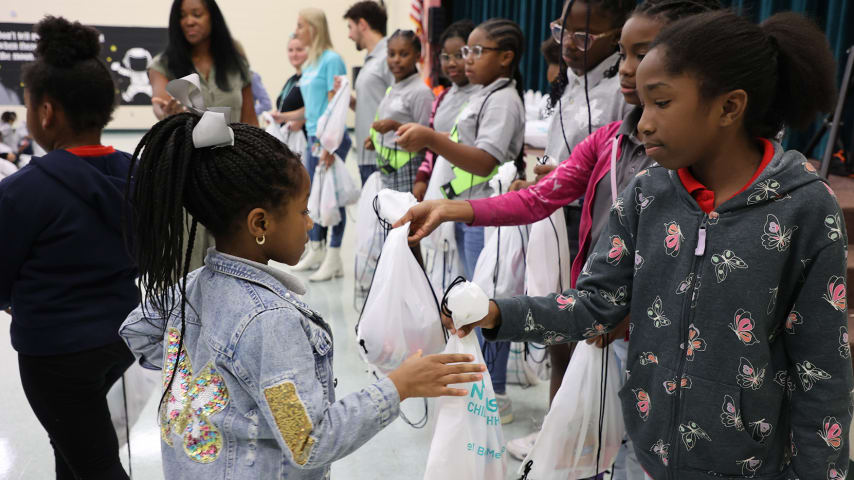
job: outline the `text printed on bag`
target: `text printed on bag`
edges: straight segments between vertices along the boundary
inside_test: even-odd
[[[493,449],[486,447],[477,445],[473,443],[469,442],[467,445],[467,450],[475,453],[480,456],[483,456],[488,458],[501,459],[504,455],[507,447],[502,447],[501,451],[497,451]]]
[[[485,417],[487,425],[500,425],[500,418],[497,414],[499,409],[497,402],[495,398],[488,398],[484,399],[485,385],[482,379],[480,384],[472,383],[470,394],[470,400],[467,407],[468,412],[477,416]]]

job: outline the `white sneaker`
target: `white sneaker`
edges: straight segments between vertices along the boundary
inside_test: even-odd
[[[321,241],[311,241],[308,249],[308,253],[304,255],[298,264],[291,269],[294,271],[301,271],[314,270],[318,269],[322,262],[323,262],[326,255],[326,250]]]
[[[507,451],[511,457],[520,461],[523,461],[532,450],[536,441],[539,432],[535,432],[526,436],[509,441],[506,446]]]
[[[513,417],[512,404],[511,400],[507,394],[496,394],[496,399],[499,409],[499,414],[502,425],[510,423],[513,421]]]
[[[343,276],[343,264],[340,253],[340,248],[328,248],[324,259],[319,269],[309,277],[309,281],[316,282],[321,282],[330,280],[334,278]]]

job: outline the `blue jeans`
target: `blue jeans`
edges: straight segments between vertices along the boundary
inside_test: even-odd
[[[484,227],[472,227],[460,222],[455,223],[455,237],[460,258],[464,268],[464,274],[467,280],[471,281],[473,278],[475,267],[479,256],[484,246]]]
[[[340,208],[341,222],[332,228],[332,234],[329,240],[329,247],[338,249],[341,245],[346,224],[346,212],[344,207]],[[317,137],[309,135],[305,155],[307,168],[311,181],[313,181],[315,171],[319,162],[319,157],[312,155],[312,146],[318,142]],[[309,234],[310,241],[322,241],[327,239],[328,228],[315,224]],[[341,159],[346,159],[351,143],[349,135],[345,135],[342,143],[335,152]]]
[[[361,179],[363,187],[367,179],[375,172],[379,170],[376,164],[370,164],[366,165],[360,165],[358,166]]]
[[[485,342],[479,327],[476,331],[486,364],[492,380],[493,388],[496,394],[506,394],[507,367],[510,350],[510,342]],[[478,258],[484,246],[484,227],[474,227],[461,223],[455,223],[455,237],[459,254],[464,267],[465,276],[468,280],[472,279]]]

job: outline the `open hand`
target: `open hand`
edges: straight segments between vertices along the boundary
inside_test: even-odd
[[[401,402],[406,398],[415,397],[466,396],[469,392],[465,390],[447,387],[451,384],[475,382],[482,379],[482,372],[486,370],[485,364],[466,363],[474,361],[474,356],[466,354],[439,354],[422,357],[423,352],[419,351],[410,357],[399,367],[388,375],[397,388]]]

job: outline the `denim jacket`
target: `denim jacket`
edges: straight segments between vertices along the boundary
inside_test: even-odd
[[[330,463],[354,451],[395,419],[399,412],[399,396],[393,383],[387,378],[336,401],[332,368],[332,338],[329,326],[297,297],[306,291],[297,278],[265,265],[227,255],[210,248],[204,267],[191,273],[187,278],[184,340],[179,352],[181,325],[179,308],[165,317],[146,304],[132,311],[119,332],[142,365],[162,369],[164,389],[176,369],[177,375],[159,410],[164,473],[167,479],[242,479],[246,478],[329,479]]]

